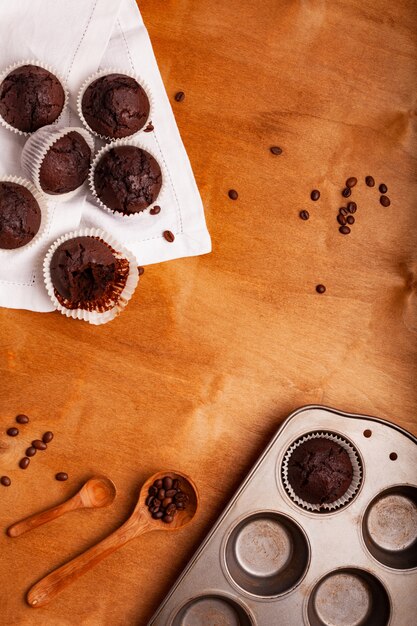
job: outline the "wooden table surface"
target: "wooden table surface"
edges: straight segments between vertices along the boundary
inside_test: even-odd
[[[213,241],[213,254],[148,267],[132,302],[118,319],[101,328],[49,314],[1,309],[0,472],[12,478],[11,488],[0,487],[0,624],[38,626],[144,626],[245,475],[285,417],[299,406],[317,402],[349,411],[377,415],[417,433],[416,341],[417,317],[416,119],[417,3],[411,0],[350,0],[302,2],[279,0],[140,0],[140,5],[169,95],[184,89],[187,98],[172,105],[200,188]],[[25,606],[25,592],[40,578],[113,531],[131,512],[141,484],[151,474],[168,466],[190,473],[200,488],[201,510],[195,523],[179,534],[151,534],[128,544],[66,590],[46,608],[34,610]],[[75,512],[16,540],[5,537],[4,528],[21,517],[55,504],[76,491],[85,479],[96,473],[108,474],[118,486],[118,499],[109,509]],[[339,234],[335,216],[342,203],[341,190],[348,175],[360,179],[351,199],[357,202],[356,222],[349,237]],[[25,472],[16,467],[26,443],[49,429],[56,434],[46,453],[39,453]],[[364,177],[369,174],[388,185],[391,207],[380,207],[378,190],[365,187]],[[3,433],[20,411],[29,414],[31,421],[14,440]],[[57,470],[70,473],[67,484],[54,481]],[[321,189],[320,202],[310,202],[310,190]],[[271,144],[283,147],[281,157],[268,152]],[[237,202],[226,197],[230,187],[239,191]],[[311,220],[302,222],[297,214],[308,208]],[[322,296],[314,290],[319,282],[328,288]]]

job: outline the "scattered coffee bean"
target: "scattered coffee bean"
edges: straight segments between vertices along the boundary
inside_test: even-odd
[[[388,190],[387,186],[384,184],[382,182],[379,186],[379,190],[381,194],[386,194],[386,193]]]
[[[342,192],[342,196],[346,198],[350,196],[351,194],[352,193],[350,188],[349,187],[345,187]]]
[[[33,457],[36,453],[37,451],[35,447],[33,446],[31,446],[27,448],[25,452],[26,456],[31,457]]]
[[[311,200],[316,201],[320,198],[320,191],[318,190],[312,190],[310,195],[311,199]]]
[[[381,195],[380,198],[380,202],[382,206],[386,207],[390,206],[391,203],[389,197],[385,195]]]
[[[346,216],[348,214],[348,210],[344,207],[341,207],[339,210],[339,214],[343,216]]]
[[[47,449],[47,445],[41,440],[37,439],[32,441],[32,446],[36,448],[38,450],[45,450]]]
[[[50,443],[52,440],[54,436],[53,432],[49,431],[45,432],[42,438],[42,441],[46,444]]]
[[[6,432],[8,436],[13,437],[17,436],[19,433],[19,429],[15,427],[8,428]]]
[[[143,275],[145,270],[144,269],[143,267],[139,266],[138,265],[137,271],[138,269],[138,274],[139,276]]]
[[[65,472],[59,472],[55,475],[55,479],[58,481],[66,481],[68,478],[68,474]]]
[[[172,489],[173,484],[173,480],[168,476],[163,479],[163,487],[166,491]]]
[[[174,99],[175,97],[175,101],[180,102],[182,102],[185,98],[185,93],[182,91],[180,91],[176,93]]]
[[[345,235],[349,234],[351,232],[351,228],[350,230],[349,226],[342,226],[339,228],[339,232]]]
[[[144,130],[144,132],[152,132],[154,129],[154,127],[152,123],[150,122]]]
[[[30,462],[30,460],[29,458],[25,456],[19,462],[19,467],[22,469],[26,469],[28,466]]]
[[[233,189],[231,189],[228,191],[228,195],[230,199],[234,200],[238,199],[238,192],[235,190]]]
[[[5,476],[1,476],[0,481],[0,482],[2,485],[7,487],[11,485],[11,480],[8,476],[4,475]]]
[[[351,215],[349,215],[346,219],[347,223],[350,225],[354,224],[355,222],[355,218]]]
[[[18,414],[15,419],[17,423],[22,424],[26,424],[29,422],[29,418],[27,415],[23,414]]]
[[[308,211],[306,210],[302,210],[301,212],[300,210],[299,217],[303,220],[308,220],[310,216]]]
[[[322,284],[318,284],[316,287],[316,292],[320,294],[321,294],[325,293],[326,289],[326,287]]]
[[[345,216],[341,214],[340,213],[337,217],[337,220],[339,224],[343,226],[344,225],[346,224],[346,220],[347,221]]]
[[[357,178],[355,177],[349,177],[346,181],[345,185],[349,188],[353,188],[357,183]]]
[[[157,205],[154,205],[150,210],[150,214],[152,215],[156,215],[160,213],[161,209],[161,207]]]
[[[281,155],[282,153],[282,149],[280,147],[276,146],[272,146],[270,149],[270,152],[275,155]]]
[[[175,238],[174,234],[171,231],[167,230],[163,232],[163,235],[166,240],[167,241],[171,243],[174,242]]]
[[[366,176],[365,181],[365,182],[368,187],[374,187],[375,185],[375,181],[373,177],[371,176]]]
[[[347,210],[352,214],[356,212],[357,208],[357,204],[354,202],[349,202],[347,205]]]

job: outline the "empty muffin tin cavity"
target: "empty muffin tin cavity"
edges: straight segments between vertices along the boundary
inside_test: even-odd
[[[382,583],[374,576],[368,572],[357,568],[343,568],[330,573],[323,577],[315,586],[308,602],[308,619],[311,626],[386,626],[390,621],[391,607],[389,597]]]
[[[417,487],[408,485],[398,485],[385,490],[376,496],[367,507],[363,520],[362,527],[363,538],[368,549],[374,558],[387,567],[404,570],[417,567]]]
[[[179,611],[172,622],[172,626],[253,626],[254,622],[247,611],[241,604],[226,596],[212,594],[214,595],[206,595],[195,598],[186,603]]]
[[[273,597],[287,592],[296,586],[304,576],[307,570],[310,558],[310,550],[308,541],[301,527],[288,516],[270,511],[262,511],[244,518],[235,526],[227,540],[225,550],[226,569],[235,584],[248,593],[263,597]]]

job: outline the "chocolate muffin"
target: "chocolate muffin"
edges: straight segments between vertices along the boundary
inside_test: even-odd
[[[82,135],[75,131],[71,131],[56,141],[49,149],[42,162],[40,170],[40,185],[44,192],[51,194],[62,194],[70,192],[81,186],[87,178],[89,170],[91,158],[91,149]]]
[[[23,246],[30,242],[39,230],[41,221],[41,210],[35,198],[27,188],[20,184],[9,182],[0,182],[0,248],[7,249],[15,249]]]
[[[162,173],[159,165],[152,155],[138,147],[132,146],[116,146],[103,154],[95,169],[94,176],[94,185],[97,195],[101,202],[114,211],[125,214],[133,214],[143,211],[157,199],[162,183]]]
[[[326,438],[316,438],[305,441],[295,448],[289,459],[288,468],[288,480],[296,495],[304,501],[314,504],[332,503],[342,497],[348,489],[351,483],[353,475],[353,468],[347,451],[339,444]]]
[[[65,95],[64,90],[58,78],[44,68],[32,65],[23,65],[9,73],[0,85],[0,114],[7,123],[21,131],[31,133],[44,126],[51,124],[57,120],[63,109],[65,101]]]
[[[121,138],[129,136],[140,130],[145,124],[148,118],[150,110],[150,104],[146,92],[136,80],[123,74],[109,74],[95,80],[88,86],[83,95],[81,105],[82,112],[85,120],[92,130],[101,135],[113,138]]]

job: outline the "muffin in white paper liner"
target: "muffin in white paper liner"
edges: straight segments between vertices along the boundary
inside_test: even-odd
[[[77,132],[84,138],[91,150],[91,161],[93,160],[95,144],[92,136],[87,130],[81,127],[58,127],[54,124],[39,129],[29,137],[24,146],[21,157],[21,161],[24,172],[28,175],[35,185],[38,190],[47,197],[56,202],[60,202],[65,201],[75,196],[88,180],[88,176],[85,182],[74,190],[63,194],[48,194],[42,187],[40,183],[40,171],[43,160],[51,147],[62,137],[71,132]]]
[[[45,285],[48,293],[55,308],[63,314],[74,319],[78,319],[86,321],[94,325],[100,325],[108,322],[115,318],[126,306],[134,292],[139,280],[137,265],[137,261],[134,255],[117,241],[108,233],[100,229],[81,229],[66,234],[57,239],[48,250],[43,263],[43,272]],[[92,310],[80,308],[67,308],[58,298],[51,279],[50,266],[53,255],[56,249],[64,242],[77,237],[92,237],[106,243],[116,258],[120,260],[125,260],[129,263],[129,268],[124,285],[116,295],[114,299],[110,301],[108,310],[94,310],[94,303],[92,303]],[[64,297],[60,299],[64,302]]]
[[[64,102],[61,113],[53,123],[53,125],[57,124],[61,119],[67,107],[69,98],[69,92],[65,81],[63,77],[54,67],[36,60],[30,59],[32,60],[21,61],[7,67],[0,75],[0,89],[3,82],[8,75],[13,71],[23,66],[32,65],[43,68],[48,71],[56,77],[62,85],[64,92]],[[31,136],[33,133],[20,130],[8,123],[0,114],[0,123],[5,127],[15,133],[22,136]]]
[[[26,250],[39,242],[45,234],[50,218],[48,205],[45,198],[30,181],[20,177],[14,176],[0,176],[0,183],[7,182],[23,186],[31,192],[39,206],[41,214],[40,226],[37,232],[32,239],[26,244],[17,248],[10,249],[0,248],[0,254],[4,255],[7,254],[14,254],[22,250]]]
[[[118,217],[122,220],[131,219],[140,219],[147,215],[153,207],[161,202],[161,198],[165,190],[168,178],[165,168],[160,159],[153,150],[134,139],[128,138],[113,141],[102,148],[96,155],[90,169],[89,180],[89,184],[91,192],[98,205],[112,215]],[[152,156],[157,162],[160,168],[162,177],[162,182],[160,190],[155,200],[145,209],[139,212],[127,214],[110,208],[101,201],[96,192],[94,181],[95,170],[99,162],[106,152],[120,146],[131,146],[139,148]]]
[[[151,91],[148,85],[138,75],[124,70],[112,68],[107,68],[94,73],[87,78],[82,85],[78,93],[77,100],[77,112],[83,124],[91,133],[100,138],[107,141],[115,141],[117,138],[100,134],[92,129],[87,122],[82,111],[82,100],[85,92],[89,85],[98,79],[111,74],[118,74],[126,76],[135,80],[142,88],[146,94],[149,102],[149,114],[143,126],[132,134],[120,139],[129,139],[144,131],[152,119],[152,117],[154,110],[154,99]]]
[[[285,490],[291,499],[298,505],[304,509],[315,512],[331,512],[341,508],[350,502],[357,493],[362,483],[362,468],[359,455],[350,442],[341,436],[325,431],[319,431],[302,436],[297,439],[290,447],[285,454],[281,470],[282,479]],[[292,454],[297,447],[307,441],[318,438],[327,439],[336,443],[346,450],[352,465],[353,473],[351,483],[345,494],[340,498],[330,503],[310,503],[300,498],[294,491],[288,477],[288,465]]]

